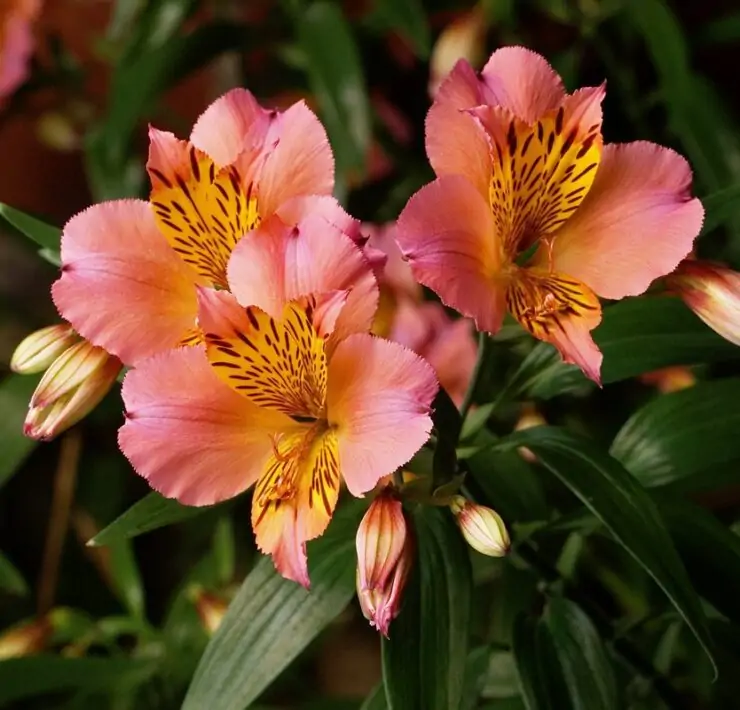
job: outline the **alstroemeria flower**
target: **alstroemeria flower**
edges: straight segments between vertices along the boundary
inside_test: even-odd
[[[0,4],[0,103],[13,93],[26,79],[28,75],[30,62],[34,47],[33,25],[37,18],[41,8],[41,0],[6,0]]]
[[[199,319],[207,345],[174,350],[147,359],[125,377],[122,393],[128,418],[119,435],[120,446],[137,471],[159,491],[188,505],[206,505],[234,496],[256,482],[251,516],[259,549],[272,555],[280,573],[308,587],[305,543],[324,532],[336,504],[342,478],[353,495],[362,495],[411,458],[427,439],[431,427],[430,406],[438,386],[431,366],[402,346],[356,330],[369,327],[378,296],[371,269],[358,247],[339,231],[333,233],[313,217],[292,230],[272,220],[261,238],[243,240],[231,266],[233,293],[201,289]]]
[[[440,384],[456,404],[460,405],[464,398],[477,359],[477,350],[471,321],[464,318],[452,319],[440,303],[428,301],[419,303],[403,300],[397,306],[388,338],[404,345],[420,355],[431,365],[437,374]]]
[[[162,350],[200,341],[201,334],[196,325],[198,287],[228,288],[227,267],[233,250],[242,237],[275,215],[292,225],[310,213],[349,233],[357,230],[357,224],[333,201],[334,162],[325,131],[315,115],[301,101],[282,113],[262,109],[249,91],[236,88],[214,102],[196,122],[189,141],[178,140],[173,134],[151,129],[148,169],[152,184],[150,201],[120,200],[94,205],[71,219],[65,227],[61,243],[62,274],[51,292],[61,314],[86,338],[132,365]]]
[[[377,272],[380,290],[380,300],[373,324],[372,332],[404,345],[423,357],[434,369],[442,386],[457,404],[462,403],[475,363],[477,350],[471,322],[467,319],[452,320],[440,303],[423,300],[422,289],[415,279],[409,265],[403,258],[395,238],[396,232],[395,222],[383,226],[363,225],[363,231],[368,234],[367,246],[385,254],[387,259],[382,269]]]
[[[646,142],[604,146],[601,135],[603,87],[590,87],[566,95],[560,78],[542,57],[519,46],[497,50],[479,75],[465,61],[459,61],[441,87],[426,120],[426,150],[438,178],[413,196],[398,220],[398,241],[418,280],[438,293],[445,303],[475,320],[479,329],[496,334],[507,309],[531,335],[554,344],[567,362],[577,364],[598,383],[602,356],[589,334],[601,321],[599,297],[618,299],[644,292],[653,280],[670,272],[690,250],[704,218],[701,203],[690,196],[691,172],[686,160],[671,150]]]

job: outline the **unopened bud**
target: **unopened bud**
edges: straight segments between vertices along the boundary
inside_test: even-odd
[[[694,311],[708,326],[730,342],[740,346],[740,273],[719,264],[695,260],[684,260],[666,280],[669,290],[679,295],[690,309]]]
[[[503,557],[509,552],[510,540],[508,532],[502,519],[494,510],[474,503],[459,495],[453,498],[450,507],[455,517],[457,523],[466,541],[472,548],[485,555],[495,557]]]
[[[451,22],[440,34],[434,46],[430,60],[430,69],[429,92],[433,98],[436,94],[439,86],[458,60],[464,59],[476,66],[484,56],[486,25],[485,13],[482,8],[477,7]]]
[[[81,142],[81,137],[79,132],[68,115],[58,111],[50,111],[43,114],[38,120],[36,128],[37,137],[41,143],[52,149],[62,152],[71,152],[80,148]]]
[[[32,333],[22,340],[13,353],[10,364],[12,370],[20,374],[34,374],[46,370],[62,353],[79,340],[73,329],[68,324],[58,324],[43,328]]]
[[[0,660],[28,656],[43,650],[53,631],[48,619],[42,618],[21,623],[0,633]]]
[[[532,405],[525,405],[522,413],[517,423],[514,428],[515,431],[521,431],[538,426],[544,425],[547,423],[543,415]],[[517,450],[521,457],[528,462],[533,463],[537,461],[536,455],[527,447],[519,447]]]
[[[410,569],[413,555],[412,540],[408,530],[401,503],[388,492],[383,492],[372,502],[358,529],[356,543],[358,559],[357,576],[357,593],[363,613],[372,625],[387,637],[390,623],[398,613],[403,592]]]
[[[671,366],[647,373],[641,375],[639,379],[645,384],[655,386],[660,392],[665,394],[682,390],[691,387],[696,384],[696,377],[690,369],[684,366]]]
[[[228,607],[228,602],[221,597],[200,588],[196,588],[192,591],[191,596],[200,620],[204,628],[208,634],[213,634],[217,630],[221,623]]]
[[[52,439],[87,415],[102,399],[110,389],[122,367],[121,362],[101,348],[94,346],[85,340],[69,348],[56,359],[45,373],[31,398],[30,407],[24,425],[24,433],[31,438],[46,440]]]

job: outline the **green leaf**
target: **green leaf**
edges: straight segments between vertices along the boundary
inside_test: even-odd
[[[165,43],[147,51],[141,50],[119,64],[113,78],[106,120],[90,135],[86,145],[86,159],[87,169],[99,200],[133,196],[139,191],[143,174],[139,165],[131,159],[130,144],[132,133],[142,117],[151,114],[153,107],[163,92],[184,76],[204,66],[222,53],[242,47],[247,37],[244,26],[223,22],[214,22],[197,28],[188,34],[175,37]]]
[[[128,509],[94,537],[88,544],[95,546],[109,545],[121,539],[131,538],[161,527],[186,520],[201,514],[208,510],[212,510],[214,506],[195,507],[182,505],[175,500],[166,498],[156,492],[152,491]]]
[[[382,683],[379,683],[364,701],[359,710],[387,710],[388,706],[385,695],[384,687]]]
[[[604,524],[616,539],[635,559],[662,589],[689,626],[716,670],[704,614],[681,561],[655,505],[643,487],[618,461],[599,449],[587,438],[553,427],[537,427],[516,433],[505,440],[509,446],[526,446],[532,450],[542,464],[573,492]]]
[[[14,227],[42,248],[58,251],[61,237],[61,230],[4,203],[0,203],[0,215]]]
[[[722,224],[732,219],[740,216],[740,184],[735,184],[731,186],[714,192],[702,199],[702,203],[705,209],[705,218],[702,227],[701,235],[712,231]]]
[[[46,223],[34,217],[0,202],[0,215],[12,226],[39,246],[39,254],[46,260],[55,265],[59,265],[59,254],[61,235],[61,230]]]
[[[211,640],[199,664],[183,705],[183,710],[242,710],[258,697],[289,664],[345,607],[353,595],[355,586],[355,533],[363,507],[362,501],[353,501],[337,511],[327,532],[308,546],[311,592],[277,574],[269,557],[260,559],[248,576],[230,605],[221,625]]]
[[[296,30],[299,44],[306,57],[306,69],[312,91],[318,102],[321,116],[325,125],[336,157],[338,170],[344,177],[364,175],[366,157],[370,142],[371,130],[370,109],[362,63],[350,26],[338,5],[330,2],[315,2],[298,17]]]
[[[697,34],[695,40],[697,44],[713,46],[720,44],[736,42],[740,37],[740,12],[736,12],[708,21]]]
[[[526,522],[549,519],[550,512],[539,477],[530,464],[523,459],[517,451],[498,451],[486,447],[466,461],[473,479],[484,495],[481,501],[491,505],[508,521]]]
[[[675,483],[684,490],[694,487],[711,488],[719,484],[740,481],[740,439],[737,434],[740,423],[740,409],[736,406],[740,398],[740,379],[725,379],[700,383],[690,388],[657,397],[636,412],[623,426],[613,441],[611,452],[643,485],[651,487]]]
[[[8,558],[0,552],[0,590],[9,593],[21,596],[28,594],[28,587],[23,577]]]
[[[602,380],[605,385],[671,365],[685,365],[733,360],[740,358],[740,349],[722,338],[704,324],[678,299],[666,297],[646,297],[629,299],[604,309],[603,323],[593,332],[594,340],[604,354]],[[546,399],[571,390],[586,383],[586,379],[577,367],[565,364],[552,346],[546,343],[536,345],[507,383],[499,398],[514,397],[525,394],[532,398]]]
[[[545,672],[546,652],[543,648],[541,628],[535,620],[521,614],[515,618],[512,639],[512,651],[517,672],[519,685],[526,710],[556,710],[567,707],[567,704],[557,705]]]
[[[487,679],[487,673],[491,656],[491,649],[487,646],[481,646],[471,650],[468,655],[465,672],[465,678],[463,694],[460,706],[460,710],[473,710],[477,707],[479,698],[484,685]]]
[[[560,597],[554,597],[549,600],[543,620],[549,630],[571,700],[569,706],[575,710],[617,710],[621,707],[613,668],[599,634],[588,617],[575,603]]]
[[[27,376],[12,374],[6,377],[0,384],[0,411],[2,415],[0,419],[0,448],[2,452],[0,459],[0,487],[11,477],[38,443],[38,442],[23,435],[23,426],[30,399],[41,376]]]
[[[437,443],[434,450],[433,463],[433,480],[435,489],[449,482],[457,474],[457,462],[456,447],[461,432],[462,422],[459,411],[445,390],[440,387],[432,405],[434,426],[437,437]]]
[[[112,691],[138,685],[150,678],[157,666],[150,660],[140,660],[121,658],[70,658],[41,655],[0,661],[0,707],[7,707],[20,700],[48,693],[74,690],[101,691]]]
[[[660,512],[689,573],[696,590],[719,611],[733,621],[740,624],[740,538],[723,525],[710,513],[689,502],[662,497],[658,499]]]
[[[464,689],[468,641],[472,583],[468,551],[459,532],[448,512],[424,506],[415,512],[417,555],[415,567],[405,592],[401,612],[390,626],[390,640],[382,639],[383,676],[390,710],[446,710],[459,707]]]
[[[431,35],[426,13],[421,0],[376,0],[375,6],[377,15],[382,19],[386,29],[397,32],[409,41],[417,56],[423,59],[428,58],[431,50]]]
[[[130,614],[137,619],[144,619],[145,613],[145,602],[143,584],[131,544],[129,540],[120,538],[108,544],[109,554],[110,575],[113,590],[122,602]]]
[[[116,0],[106,32],[106,35],[109,40],[115,41],[119,40],[135,27],[135,24],[141,13],[147,4],[147,0]]]

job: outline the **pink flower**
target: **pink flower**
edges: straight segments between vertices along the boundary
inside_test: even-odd
[[[153,354],[181,345],[200,342],[202,334],[196,324],[198,287],[227,289],[230,257],[243,236],[249,233],[249,242],[264,223],[278,217],[291,226],[310,214],[354,237],[359,227],[330,196],[334,185],[333,158],[326,134],[316,116],[300,101],[281,113],[262,109],[248,90],[234,89],[213,103],[196,123],[189,141],[178,140],[173,134],[151,129],[148,169],[152,184],[150,201],[120,200],[94,205],[71,219],[65,227],[61,244],[62,276],[53,286],[53,298],[60,312],[84,337],[133,365]]]
[[[404,345],[423,357],[434,369],[442,386],[457,404],[462,403],[476,360],[476,346],[471,322],[466,319],[452,320],[440,303],[424,301],[421,287],[415,280],[410,266],[404,259],[396,241],[396,225],[392,223],[383,226],[363,225],[363,230],[369,235],[367,246],[386,255],[387,259],[383,267],[378,272],[380,291],[380,302],[373,325],[374,332]]]
[[[400,610],[401,596],[411,567],[413,546],[401,504],[387,489],[373,501],[362,520],[357,532],[356,543],[358,561],[356,582],[358,599],[364,616],[387,638],[390,623]]]
[[[31,57],[34,49],[33,27],[41,8],[41,0],[6,0],[0,7],[0,102],[5,101],[28,77]]]
[[[417,303],[404,299],[397,306],[391,330],[388,336],[391,340],[402,344],[422,356],[434,369],[441,385],[455,403],[459,406],[463,400],[470,381],[477,357],[476,341],[473,336],[472,323],[467,319],[461,318],[454,320],[447,314],[443,306],[436,302],[425,302]]]
[[[542,57],[519,46],[495,51],[479,76],[466,61],[459,61],[441,87],[426,120],[426,150],[438,178],[412,197],[398,220],[398,241],[418,280],[438,293],[446,304],[473,318],[479,329],[496,334],[507,310],[533,335],[556,346],[566,362],[573,362],[598,383],[602,356],[589,334],[601,321],[599,297],[617,299],[645,292],[651,281],[672,271],[691,249],[704,217],[702,205],[690,196],[691,172],[685,160],[673,151],[647,142],[603,146],[601,134],[603,87],[584,88],[568,96],[559,77]]]
[[[335,508],[342,478],[353,495],[362,495],[411,458],[427,439],[431,428],[430,407],[438,386],[432,370],[421,358],[399,345],[367,334],[377,302],[377,290],[370,266],[358,247],[342,233],[314,216],[289,229],[281,220],[269,220],[259,238],[242,240],[228,269],[233,293],[201,288],[199,321],[205,334],[205,345],[163,352],[139,364],[125,379],[122,392],[128,419],[120,431],[119,444],[137,471],[159,491],[188,505],[206,505],[234,496],[256,483],[252,506],[252,521],[259,549],[272,555],[279,572],[308,587],[305,542],[322,534]]]
[[[665,281],[669,289],[681,297],[688,306],[711,328],[730,342],[740,346],[740,273],[720,264],[696,260],[684,260],[678,267]]]

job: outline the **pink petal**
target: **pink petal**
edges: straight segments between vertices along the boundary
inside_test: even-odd
[[[137,200],[122,200],[95,205],[73,217],[65,226],[61,241],[62,274],[52,287],[52,295],[59,312],[85,338],[119,357],[125,364],[132,365],[157,352],[177,346],[187,331],[195,325],[196,295],[191,271],[169,246],[158,230],[149,203]]]
[[[0,17],[3,25],[0,29],[2,33],[2,42],[0,46],[0,102],[14,92],[25,80],[29,74],[31,57],[34,49],[34,41],[32,24],[36,20],[41,4],[36,0],[13,3],[14,7],[7,9],[5,18]]]
[[[581,319],[562,319],[559,327],[550,334],[548,341],[554,345],[560,353],[564,362],[577,365],[589,379],[601,386],[600,370],[603,359],[603,355],[594,342],[589,331],[599,323],[600,319],[595,324],[586,322]]]
[[[360,246],[365,240],[360,230],[360,222],[349,215],[341,206],[335,198],[329,195],[301,195],[291,199],[280,205],[277,213],[285,224],[294,225],[311,216],[323,218],[328,224],[345,234]]]
[[[152,183],[153,188],[168,187],[176,182],[176,176],[181,173],[187,176],[193,171],[190,164],[191,148],[189,142],[178,139],[173,133],[149,127],[149,151],[146,167]]]
[[[301,100],[276,118],[275,133],[278,139],[274,148],[265,147],[267,152],[259,179],[258,194],[260,213],[264,216],[272,215],[289,199],[304,195],[331,195],[334,187],[334,159],[325,130],[315,114]]]
[[[399,344],[366,334],[356,334],[339,343],[329,363],[327,391],[327,412],[329,423],[335,426],[339,443],[340,470],[352,495],[361,495],[374,487],[379,480],[407,462],[427,440],[431,429],[430,406],[439,386],[432,368],[421,358]]]
[[[240,305],[232,294],[227,291],[201,287],[197,287],[198,315],[198,323],[205,334],[215,334],[221,338],[230,338],[235,337],[237,332],[248,332],[252,327],[246,313],[246,309]]]
[[[699,200],[690,198],[691,170],[685,159],[673,151],[648,142],[605,146],[595,181],[580,207],[558,232],[553,247],[553,267],[587,284],[602,297],[616,299],[643,293],[653,280],[672,271],[690,251],[703,221],[703,208]],[[540,263],[546,257],[540,254]]]
[[[418,301],[422,296],[422,288],[415,280],[410,266],[404,259],[400,248],[396,240],[396,222],[383,225],[365,225],[365,230],[368,234],[367,246],[376,249],[385,254],[387,258],[380,272],[380,281],[385,285],[389,286],[393,293],[398,296],[405,296]]]
[[[480,129],[465,110],[485,103],[485,87],[466,60],[460,60],[442,84],[434,102],[428,113],[425,125],[426,151],[431,164],[438,177],[446,175],[463,175],[476,187],[483,197],[487,199],[491,172],[488,142]]]
[[[542,56],[524,47],[512,46],[502,48],[493,53],[482,71],[481,75],[488,91],[486,104],[503,106],[528,123],[533,123],[545,112],[558,108],[565,96],[562,80]]]
[[[498,331],[505,313],[502,286],[495,281],[501,266],[501,248],[496,242],[491,211],[487,203],[467,180],[460,176],[445,176],[425,186],[411,198],[398,219],[397,240],[418,281],[435,291],[445,304],[474,319],[479,329],[494,333]]]
[[[167,351],[146,360],[128,373],[121,388],[126,411],[126,422],[119,431],[119,445],[135,469],[156,490],[187,505],[208,505],[236,496],[254,483],[273,451],[272,433],[292,425],[291,419],[274,412],[267,412],[251,404],[219,381],[208,363],[202,346]]]
[[[302,540],[298,532],[298,512],[294,503],[290,501],[273,510],[268,524],[253,524],[258,547],[263,553],[271,555],[276,569],[280,575],[289,580],[294,581],[307,589],[311,586],[308,571],[306,549],[306,541]],[[253,522],[255,517],[255,504],[253,499]]]
[[[218,166],[224,166],[234,162],[240,153],[251,146],[264,143],[271,126],[276,119],[276,112],[264,109],[259,104],[251,92],[241,88],[236,88],[226,93],[211,104],[200,117],[194,125],[190,139],[191,143],[211,157]]]
[[[228,275],[231,290],[242,305],[259,307],[276,318],[280,317],[284,304],[302,296],[333,291],[349,291],[346,302],[335,323],[334,337],[341,340],[346,334],[367,330],[370,326],[378,303],[378,288],[370,266],[357,246],[345,234],[330,226],[322,217],[310,216],[293,228],[277,217],[267,220],[247,238],[242,240],[234,250],[229,264]]]
[[[405,299],[399,305],[395,317],[392,331],[389,338],[406,346],[418,353],[433,367],[442,386],[456,403],[460,403],[464,397],[477,357],[477,345],[473,333],[472,323],[466,319],[451,320],[440,303],[432,302],[417,304]]]

